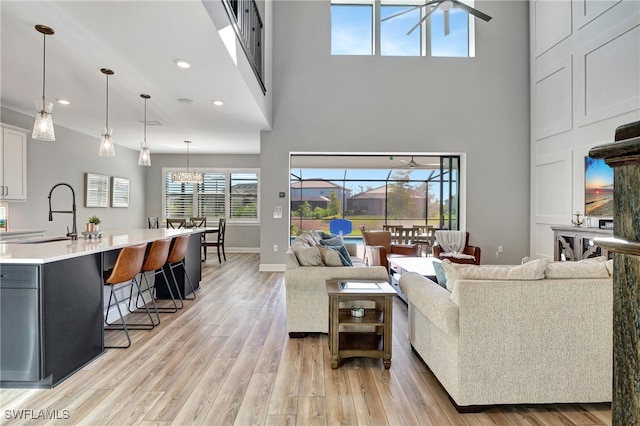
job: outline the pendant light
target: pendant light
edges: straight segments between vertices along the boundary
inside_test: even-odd
[[[147,117],[146,110],[147,100],[150,99],[150,95],[146,94],[141,94],[140,97],[144,99],[144,136],[143,141],[141,144],[141,148],[138,161],[138,166],[151,166],[150,153],[147,143],[146,137],[147,121]]]
[[[52,118],[53,103],[45,101],[45,95],[46,58],[46,36],[55,34],[52,28],[42,25],[36,25],[35,28],[39,33],[43,34],[43,86],[42,101],[35,101],[37,113],[35,119],[32,137],[34,139],[46,141],[55,141],[55,136]]]
[[[101,72],[106,75],[106,119],[104,132],[100,143],[99,152],[99,156],[115,157],[115,151],[113,143],[111,136],[113,129],[109,129],[109,123],[108,119],[109,115],[109,88],[108,84],[109,76],[114,74],[113,70],[106,68],[102,68]]]
[[[172,182],[177,183],[203,183],[204,178],[203,173],[189,171],[189,145],[192,141],[184,141],[187,145],[187,167],[186,171],[178,172],[174,172],[172,175]]]

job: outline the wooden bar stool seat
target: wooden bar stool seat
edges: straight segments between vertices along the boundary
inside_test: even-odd
[[[158,307],[156,303],[155,288],[155,279],[152,285],[149,278],[158,275],[162,275],[166,283],[169,283],[163,267],[167,259],[171,243],[171,239],[163,239],[157,240],[151,243],[143,264],[140,271],[142,282],[143,278],[146,284],[146,288],[151,296],[151,301],[156,315],[157,321],[156,325],[160,324],[160,319],[159,312],[168,313],[173,313],[177,312],[179,308],[170,285],[167,287],[172,301],[173,307]],[[144,297],[139,293],[135,303],[135,309],[131,307],[131,297],[129,307],[130,312],[139,312],[143,307],[138,304],[140,298],[145,305]],[[134,289],[132,285],[131,291]]]
[[[104,285],[110,287],[110,296],[104,320],[105,326],[105,330],[124,330],[127,338],[128,344],[124,346],[105,346],[105,348],[127,348],[131,346],[131,340],[128,329],[149,329],[153,328],[153,320],[151,314],[147,306],[146,312],[152,324],[127,324],[124,318],[116,292],[119,284],[123,284],[128,285],[130,282],[136,285],[139,293],[141,293],[140,285],[136,278],[142,266],[146,250],[147,244],[145,243],[123,248],[120,252],[114,266],[110,271],[105,272]],[[112,306],[116,306],[120,319],[120,323],[109,322],[109,314]]]

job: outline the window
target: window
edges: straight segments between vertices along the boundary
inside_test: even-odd
[[[334,4],[331,9],[332,40],[331,45],[331,55],[372,55],[373,38],[372,37],[373,32],[372,28],[373,20],[373,5],[359,4]]]
[[[382,225],[401,225],[410,227],[414,225],[428,225],[438,228],[455,230],[460,228],[459,201],[460,175],[460,157],[456,155],[393,156],[385,155],[328,155],[324,158],[316,154],[311,162],[305,154],[295,154],[291,156],[290,207],[292,236],[303,230],[329,230],[331,220],[338,218],[351,220],[353,229],[351,235],[359,235],[361,227],[368,229],[382,229]],[[352,168],[337,168],[307,167],[312,162],[318,164],[351,164]],[[306,168],[296,168],[295,164],[306,164]],[[380,168],[366,168],[374,165]]]
[[[179,169],[163,168],[164,179],[163,192],[163,219],[172,218],[206,217],[212,221],[223,216],[231,221],[257,222],[259,220],[258,195],[259,186],[258,181],[259,177],[257,171],[204,170],[204,182],[200,184],[184,184],[172,182],[172,174]]]
[[[331,55],[421,56],[452,57],[473,57],[475,52],[473,30],[475,21],[469,18],[468,13],[458,8],[452,8],[447,15],[441,10],[437,9],[421,24],[408,34],[421,20],[429,9],[415,6],[423,5],[425,1],[407,0],[331,0],[331,28],[332,36]],[[469,0],[464,2],[473,7],[473,0]],[[393,19],[383,20],[394,15],[399,15]]]

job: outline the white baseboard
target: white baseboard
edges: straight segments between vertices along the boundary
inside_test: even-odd
[[[259,269],[260,272],[284,272],[285,270],[285,265],[283,264],[260,264]]]

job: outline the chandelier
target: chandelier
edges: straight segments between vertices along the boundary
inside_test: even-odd
[[[190,183],[192,184],[196,183],[200,184],[204,182],[204,177],[203,173],[190,171],[189,168],[189,145],[192,141],[184,141],[187,145],[187,166],[186,171],[173,172],[172,177],[172,182],[177,183]]]

